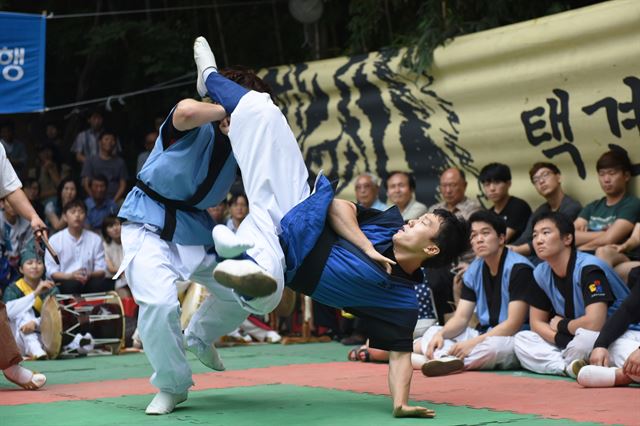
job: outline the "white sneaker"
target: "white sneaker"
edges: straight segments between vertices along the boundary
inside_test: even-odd
[[[161,391],[155,395],[155,396],[151,402],[147,407],[145,411],[146,415],[162,415],[171,413],[177,405],[187,400],[188,392],[186,392],[179,394],[173,394]]]
[[[576,379],[579,373],[582,368],[588,365],[587,361],[583,359],[574,359],[565,369],[566,376]]]
[[[577,378],[578,383],[584,387],[615,387],[616,368],[590,365],[587,365],[580,369]]]
[[[224,371],[225,367],[217,350],[213,344],[207,345],[198,339],[188,339],[185,337],[185,349],[194,354],[200,361],[204,365],[216,371]],[[188,340],[190,344],[186,343]]]
[[[449,357],[444,357],[427,361],[421,368],[423,374],[428,377],[436,377],[461,372],[464,368],[464,364],[462,360],[456,357],[448,356]]]
[[[242,254],[255,245],[252,242],[244,241],[237,236],[231,229],[224,225],[216,225],[212,231],[212,237],[214,242],[216,253],[221,257],[227,259],[232,259]]]
[[[207,41],[204,37],[200,36],[194,42],[194,58],[197,68],[197,92],[202,97],[206,96],[208,91],[205,84],[203,74],[206,69],[210,68],[217,69],[215,58]]]
[[[251,260],[234,260],[230,259],[222,262],[217,265],[213,272],[214,279],[219,283],[224,286],[235,290],[238,294],[251,297],[262,297],[267,296],[273,293],[277,290],[277,283],[275,279]]]

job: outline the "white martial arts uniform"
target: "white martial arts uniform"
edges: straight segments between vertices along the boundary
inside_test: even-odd
[[[269,296],[247,300],[215,282],[211,274],[216,264],[216,256],[207,253],[203,245],[186,245],[160,239],[158,227],[139,223],[125,223],[122,229],[122,241],[125,253],[121,271],[125,271],[134,297],[140,306],[138,328],[148,357],[155,371],[150,382],[161,390],[174,394],[184,393],[192,384],[190,368],[186,361],[179,321],[180,313],[175,281],[188,279],[205,285],[212,294],[198,309],[185,332],[188,344],[193,338],[208,344],[237,327],[247,316],[249,312],[264,314],[274,309],[279,302],[284,286],[284,258],[277,234],[280,221],[284,214],[308,195],[307,172],[296,141],[282,113],[272,102],[268,95],[251,91],[244,94],[232,113],[229,137],[235,158],[243,174],[244,187],[248,197],[250,212],[236,232],[239,237],[255,244],[246,253],[277,280],[277,291]],[[209,78],[214,81],[221,77],[215,73]],[[296,155],[300,161],[290,161]]]
[[[519,367],[519,363],[514,352],[514,338],[511,336],[490,336],[475,346],[468,355],[464,359],[464,369],[469,370],[514,369]],[[444,339],[443,347],[434,351],[434,359],[440,358],[449,355],[449,351],[452,346],[457,343],[473,339],[480,334],[477,330],[467,327],[462,333],[450,339]],[[441,326],[431,326],[420,339],[421,350],[423,354],[426,353],[429,343],[432,339],[443,327]]]

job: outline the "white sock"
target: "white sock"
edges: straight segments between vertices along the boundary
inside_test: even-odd
[[[221,258],[231,259],[235,258],[254,246],[253,242],[245,241],[240,238],[230,229],[224,225],[216,225],[213,230],[212,235],[217,253]]]
[[[424,363],[425,364],[427,362],[427,358],[422,354],[415,353],[411,353],[411,362],[414,369],[420,369]]]
[[[33,375],[32,371],[23,367],[17,364],[3,370],[5,376],[14,382],[23,384],[30,381]]]
[[[616,368],[589,365],[581,368],[577,378],[579,384],[585,387],[611,387],[615,386]]]
[[[213,72],[217,72],[217,69],[214,67],[209,67],[203,71],[203,78],[206,83],[206,81],[209,75]]]

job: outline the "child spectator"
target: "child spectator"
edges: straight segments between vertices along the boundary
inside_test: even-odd
[[[25,194],[31,203],[38,216],[44,217],[44,207],[40,200],[40,186],[37,180],[30,178],[28,178],[23,181],[23,190]]]
[[[114,282],[105,278],[106,266],[102,240],[97,234],[84,229],[86,217],[86,205],[78,199],[68,202],[63,208],[62,214],[67,224],[67,228],[53,235],[50,239],[51,245],[59,255],[60,264],[56,264],[48,251],[45,256],[45,263],[48,276],[55,282],[60,285],[60,292],[64,294],[77,294],[109,291],[114,289]]]
[[[43,280],[44,274],[44,264],[42,260],[37,258],[34,245],[31,244],[21,252],[20,273],[24,276],[8,286],[4,294],[3,299],[6,304],[12,330],[19,348],[22,355],[35,359],[46,359],[47,355],[44,350],[38,333],[40,326],[40,318],[43,302],[47,296],[58,294],[58,288],[50,281]]]
[[[105,260],[107,268],[106,277],[111,279],[116,274],[120,267],[123,257],[123,251],[121,237],[121,221],[114,215],[110,215],[104,218],[102,228],[103,244],[105,255]],[[125,274],[122,274],[115,282],[115,289],[121,298],[128,298],[132,297],[126,279]]]
[[[101,229],[105,217],[117,214],[118,208],[113,199],[107,197],[107,189],[108,181],[106,177],[98,174],[98,176],[92,177],[90,181],[89,194],[85,201],[87,209],[87,217],[88,227],[93,230],[98,231]]]
[[[8,284],[17,279],[19,274],[20,254],[23,249],[33,240],[34,235],[29,221],[18,215],[6,198],[3,203],[3,210],[0,216],[0,237],[1,257],[0,270],[2,270],[0,285],[0,289],[5,288]]]
[[[229,203],[229,218],[226,225],[229,228],[235,233],[240,225],[240,224],[249,213],[249,207],[247,198],[244,193],[236,193],[231,196]]]

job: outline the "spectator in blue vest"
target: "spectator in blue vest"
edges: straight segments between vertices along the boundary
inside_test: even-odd
[[[526,295],[530,287],[534,285],[532,264],[524,257],[505,247],[506,223],[493,212],[482,210],[472,214],[469,219],[471,248],[477,257],[469,266],[464,274],[461,296],[453,317],[443,326],[433,326],[427,330],[423,337],[414,343],[414,367],[420,367],[426,376],[438,376],[464,370],[493,369],[512,369],[520,366],[514,351],[514,336],[526,323],[529,306],[526,301]],[[474,328],[469,327],[474,311],[480,323]]]
[[[533,218],[533,244],[536,254],[543,262],[535,267],[534,276],[537,285],[531,287],[528,297],[531,330],[519,332],[515,338],[515,350],[522,367],[540,374],[568,375],[575,378],[579,369],[588,357],[600,330],[608,317],[629,293],[628,287],[610,267],[595,256],[576,250],[574,225],[567,216],[558,212],[547,212]]]

